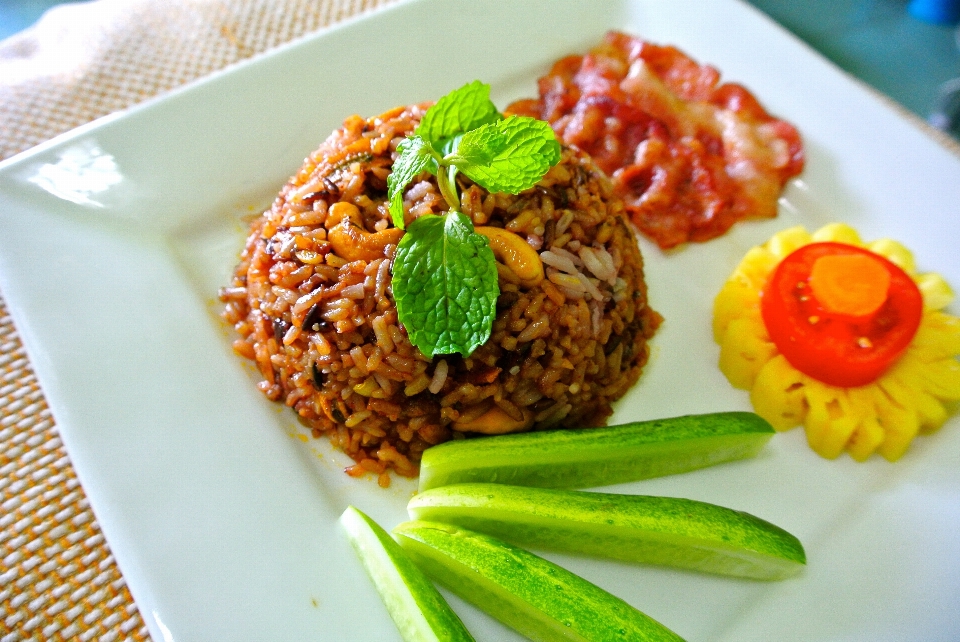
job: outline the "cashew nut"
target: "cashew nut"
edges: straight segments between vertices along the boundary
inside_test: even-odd
[[[533,424],[534,416],[532,412],[526,409],[521,409],[523,416],[522,420],[516,420],[499,407],[495,406],[478,417],[465,421],[454,421],[451,427],[461,432],[475,432],[489,435],[504,434],[522,431],[528,428]]]
[[[384,256],[385,247],[389,244],[397,244],[403,234],[403,230],[396,228],[389,228],[376,232],[370,232],[363,228],[359,209],[351,203],[342,201],[334,204],[329,209],[325,225],[328,230],[327,239],[330,243],[336,255],[348,261],[364,260],[371,261]]]
[[[478,226],[474,230],[487,238],[495,257],[499,260],[521,280],[521,284],[527,287],[533,287],[539,284],[544,278],[544,271],[542,262],[536,251],[520,236],[505,229],[487,226]]]

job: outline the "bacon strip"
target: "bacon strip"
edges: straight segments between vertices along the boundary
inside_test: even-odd
[[[609,32],[601,44],[586,55],[561,58],[538,83],[539,98],[516,101],[506,112],[549,120],[560,139],[591,154],[600,168],[611,175],[637,227],[664,249],[690,241],[702,242],[724,234],[738,219],[775,217],[782,186],[803,169],[804,153],[799,133],[791,124],[771,116],[745,87],[732,83],[719,84],[720,73],[711,66],[699,64],[674,47],[656,45],[619,32]]]

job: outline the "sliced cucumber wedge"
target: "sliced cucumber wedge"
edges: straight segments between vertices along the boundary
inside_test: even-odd
[[[411,521],[399,525],[393,531],[400,545],[429,576],[500,621],[535,641],[560,641],[609,642],[620,641],[645,642],[683,641],[680,637],[626,602],[578,576],[540,557],[492,537],[450,525],[423,521]]]
[[[517,545],[618,559],[633,562],[665,565],[704,572],[764,580],[782,579],[797,574],[807,562],[803,546],[795,536],[775,525],[746,513],[694,500],[666,497],[639,496],[475,483],[451,485],[428,490],[415,496],[407,506],[411,518],[447,523],[502,538]]]
[[[752,412],[724,412],[632,423],[602,428],[535,432],[447,442],[426,450],[421,463],[419,487],[421,491],[450,484],[468,482],[487,482],[529,486],[564,488],[587,488],[679,473],[756,455],[775,433],[769,423]]]
[[[361,561],[377,588],[385,605],[405,642],[474,642],[473,638],[447,603],[423,572],[414,564],[389,534],[365,514],[350,505],[342,515],[340,521]]]

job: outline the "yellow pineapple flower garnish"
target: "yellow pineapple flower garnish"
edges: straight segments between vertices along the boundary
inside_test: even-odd
[[[917,435],[938,429],[948,419],[948,405],[960,399],[960,319],[942,311],[954,297],[949,285],[937,274],[918,274],[910,251],[895,241],[886,239],[864,243],[854,229],[844,224],[830,224],[811,234],[799,226],[774,235],[766,244],[750,249],[714,301],[713,335],[720,347],[719,366],[733,386],[748,390],[756,412],[781,431],[803,424],[810,447],[825,458],[835,458],[845,451],[860,462],[876,451],[891,462],[900,458]],[[915,335],[903,352],[884,372],[870,382],[850,387],[829,384],[802,372],[785,357],[771,338],[762,313],[761,297],[774,271],[787,256],[803,246],[823,242],[836,242],[865,249],[895,264],[913,280],[922,296],[922,315]]]

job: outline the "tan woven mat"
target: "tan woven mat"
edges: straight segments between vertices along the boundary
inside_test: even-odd
[[[99,0],[53,8],[35,27],[0,42],[0,160],[92,120],[130,106],[240,60],[392,0]],[[149,635],[106,544],[60,440],[58,432],[0,293],[0,545],[0,642],[35,640],[149,640]]]

